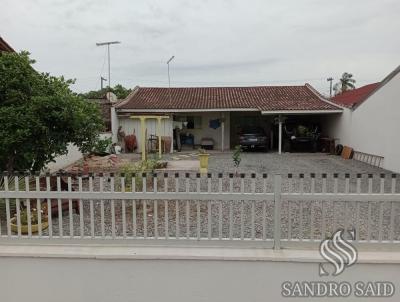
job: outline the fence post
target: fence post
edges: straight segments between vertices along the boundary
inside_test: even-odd
[[[274,176],[274,249],[278,250],[279,249],[281,248],[281,203],[282,181],[282,176],[279,174],[275,175]]]

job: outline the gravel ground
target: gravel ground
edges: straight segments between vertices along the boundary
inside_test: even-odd
[[[114,202],[115,220],[115,232],[118,237],[123,235],[122,221],[125,216],[126,228],[126,235],[143,237],[146,229],[147,235],[164,237],[166,233],[166,211],[168,215],[168,236],[175,237],[178,231],[180,237],[197,237],[230,238],[253,238],[260,239],[273,237],[273,203],[266,201],[234,201],[230,202],[214,200],[206,201],[146,201],[146,215],[144,215],[144,201],[136,200],[134,205],[132,200]],[[372,192],[379,192],[380,188],[379,173],[388,173],[384,186],[384,192],[391,192],[390,172],[359,162],[321,154],[287,154],[243,153],[240,171],[246,172],[246,177],[243,181],[244,192],[254,191],[260,193],[264,191],[264,180],[259,173],[268,173],[265,188],[266,192],[273,192],[273,174],[279,173],[283,175],[282,192],[298,192],[303,188],[304,192],[310,192],[312,184],[310,173],[317,173],[314,185],[316,193],[322,191],[321,173],[327,173],[327,191],[331,193],[334,189],[333,173],[339,173],[338,182],[338,191],[345,192],[345,173],[350,173],[349,192],[356,192],[356,173],[363,173],[361,184],[362,193],[368,191],[368,173],[374,173]],[[344,202],[298,201],[289,203],[283,199],[282,206],[282,238],[302,238],[307,239],[324,238],[340,227],[349,229],[354,227],[358,232],[360,239],[368,239],[368,213],[370,213],[370,239],[391,239],[392,229],[391,219],[394,218],[393,231],[393,239],[400,240],[400,208],[397,203],[383,202],[365,202],[359,203],[358,225],[356,221],[357,217],[357,207],[355,202]],[[230,185],[227,173],[233,172],[231,154],[227,153],[219,154],[215,153],[210,156],[210,170],[213,174],[210,191],[218,192],[219,184],[216,172],[225,173],[221,186],[224,192],[229,191]],[[112,209],[110,200],[97,201],[93,201],[94,222],[94,233],[97,237],[103,234],[101,227],[101,204],[104,204],[104,236],[112,236]],[[90,201],[83,201],[84,236],[92,235],[90,215]],[[186,191],[186,180],[190,191],[196,191],[196,175],[192,172],[187,180],[181,178],[178,183],[179,191]],[[65,212],[62,221],[63,235],[70,236],[69,214]],[[73,234],[80,236],[80,216],[73,213]],[[242,179],[234,176],[232,190],[240,193]],[[52,223],[53,235],[60,235],[58,218],[54,217]],[[168,180],[168,191],[175,191],[175,180],[172,172]],[[207,191],[207,180],[204,176],[200,181],[202,191]],[[159,191],[164,190],[164,179],[161,174],[158,181]],[[105,191],[110,190],[110,182],[105,177]],[[400,192],[399,178],[396,178],[396,192]],[[305,173],[304,181],[300,181],[299,173]],[[250,178],[251,172],[258,173],[255,179]],[[99,179],[95,178],[95,191],[99,185]],[[6,229],[2,218],[2,235]],[[380,235],[378,231],[380,222],[383,230]],[[287,177],[287,173],[293,173],[292,180]],[[324,210],[324,224],[322,217],[322,206]],[[84,181],[84,189],[87,188],[87,181]],[[151,180],[147,188],[152,189]],[[219,223],[220,216],[222,221],[221,230]],[[186,223],[188,216],[189,212],[189,224]]]

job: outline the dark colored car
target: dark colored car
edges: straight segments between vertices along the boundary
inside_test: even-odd
[[[241,147],[245,150],[246,149],[260,149],[267,150],[268,148],[268,138],[264,131],[261,127],[249,126],[245,127],[240,131],[239,136],[239,143]]]
[[[320,129],[318,125],[304,123],[293,123],[287,122],[284,127],[284,135],[283,148],[284,152],[301,151],[306,151],[317,152],[318,148],[318,142],[321,134]]]

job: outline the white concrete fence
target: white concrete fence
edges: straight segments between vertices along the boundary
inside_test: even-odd
[[[400,188],[397,175],[301,174],[274,175],[260,174],[226,174],[218,173],[203,175],[196,173],[144,173],[129,175],[104,174],[43,176],[35,175],[10,175],[4,173],[0,190],[0,225],[0,242],[71,243],[102,243],[190,245],[259,247],[277,249],[295,247],[316,246],[339,228],[356,231],[354,244],[371,248],[400,247]],[[29,217],[37,217],[37,223],[33,222]]]

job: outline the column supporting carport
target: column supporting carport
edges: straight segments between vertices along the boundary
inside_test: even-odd
[[[278,154],[282,154],[282,116],[280,115],[278,116],[279,132],[278,149]]]

